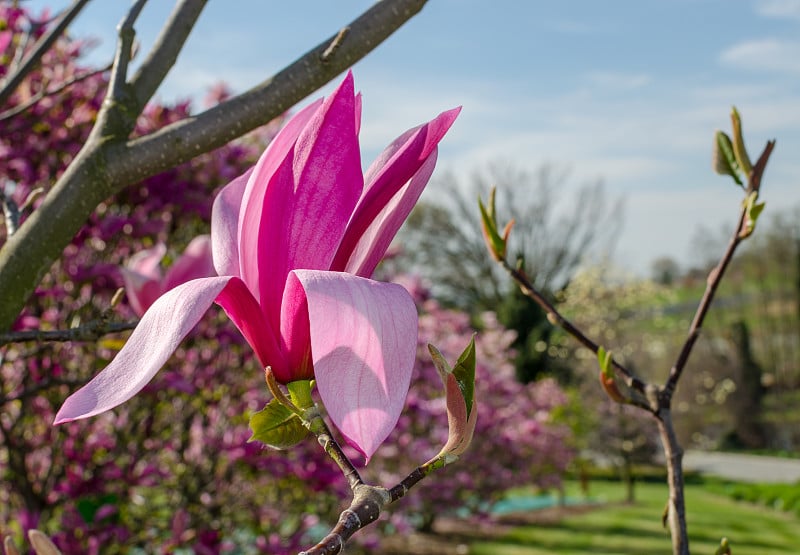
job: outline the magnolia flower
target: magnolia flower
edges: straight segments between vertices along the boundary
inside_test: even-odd
[[[446,111],[428,123],[405,132],[387,147],[363,175],[358,140],[362,99],[355,94],[351,73],[330,96],[314,103],[296,114],[275,138],[253,168],[226,186],[214,201],[211,232],[213,260],[218,276],[192,280],[166,292],[147,310],[125,346],[107,368],[66,400],[56,416],[56,424],[90,416],[109,410],[132,397],[150,381],[214,301],[224,309],[253,348],[262,366],[270,366],[276,378],[283,383],[314,378],[328,415],[346,439],[368,459],[395,426],[407,395],[416,350],[417,316],[414,303],[402,285],[376,282],[369,278],[428,181],[436,162],[437,146],[461,109]]]
[[[212,263],[211,238],[207,235],[200,235],[192,240],[181,255],[163,276],[160,263],[166,253],[166,246],[160,242],[156,246],[141,251],[132,256],[121,270],[128,299],[135,313],[141,317],[160,296],[177,286],[193,279],[214,276],[216,273]]]

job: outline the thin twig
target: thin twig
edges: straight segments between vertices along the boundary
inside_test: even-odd
[[[42,90],[27,100],[27,101],[5,111],[0,113],[0,121],[6,120],[16,116],[27,110],[46,97],[54,96],[62,92],[71,86],[92,77],[106,72],[111,69],[112,65],[110,62],[107,66],[96,70],[82,73],[64,82],[58,86],[52,89]]]
[[[552,325],[561,327],[586,348],[597,354],[600,346],[589,338],[585,334],[562,315],[558,311],[532,284],[524,272],[510,265],[504,258],[500,263],[518,285],[523,293],[534,301],[546,312],[548,320]],[[632,372],[612,357],[611,364],[622,378],[626,385],[640,394],[645,395],[647,384],[637,377]],[[651,410],[650,405],[639,399],[630,400],[638,406],[647,410]]]
[[[380,486],[367,484],[359,479],[350,483],[353,494],[353,498],[348,508],[341,512],[337,523],[327,535],[317,544],[306,551],[302,551],[299,555],[336,555],[344,552],[344,548],[347,542],[355,533],[378,519],[384,507],[397,501],[406,495],[408,491],[435,470],[444,466],[443,459],[435,458],[418,467],[396,485],[388,490]],[[318,435],[319,443],[328,442],[335,446],[334,451],[342,456],[346,462],[345,467],[355,469],[336,442],[328,435],[324,440]],[[330,453],[329,448],[325,447],[326,452]],[[350,477],[345,473],[349,482]]]
[[[116,50],[111,73],[107,98],[116,101],[120,101],[127,98],[126,91],[128,65],[133,54],[133,48],[135,37],[135,33],[134,24],[141,12],[147,0],[137,0],[117,27],[118,37]]]
[[[10,343],[28,342],[32,341],[41,342],[94,341],[106,335],[130,330],[136,327],[139,321],[117,322],[110,322],[101,318],[76,327],[64,330],[29,330],[0,333],[0,346]]]
[[[89,0],[75,0],[71,6],[64,11],[57,24],[39,39],[31,52],[22,61],[16,71],[6,77],[0,85],[0,106],[4,105],[27,75],[35,68],[43,56],[63,33],[67,27],[86,5]]]
[[[707,279],[707,285],[689,328],[686,339],[675,363],[671,369],[667,380],[664,386],[664,391],[668,401],[673,394],[693,348],[699,336],[705,318],[709,310],[721,280],[737,248],[743,240],[741,232],[746,222],[746,207],[743,206],[740,212],[738,221],[731,238],[720,261],[712,270]],[[769,141],[749,176],[748,192],[753,191],[757,192],[760,188],[761,180],[768,160],[775,145],[775,141]]]

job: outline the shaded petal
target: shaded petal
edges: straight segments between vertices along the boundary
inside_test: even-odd
[[[160,297],[144,315],[124,346],[111,363],[87,384],[68,398],[57,413],[55,420],[56,424],[92,416],[109,410],[128,400],[147,385],[170,357],[181,342],[203,316],[211,304],[230,279],[226,276],[193,280],[177,287]]]
[[[167,271],[162,288],[164,292],[168,291],[181,284],[194,279],[216,276],[212,256],[211,239],[209,235],[201,235],[194,238],[185,249],[183,253]]]
[[[219,192],[214,201],[212,211],[211,230],[213,261],[217,274],[221,275],[240,276],[239,247],[238,239],[239,217],[245,188],[254,168],[250,168],[243,174],[232,181]]]
[[[426,184],[435,163],[437,146],[460,112],[460,107],[442,113],[430,122],[406,132],[399,137],[375,160],[366,173],[364,191],[330,269],[338,271],[346,269],[363,276],[369,276],[382,257],[400,226],[410,212]],[[413,177],[414,181],[398,198],[398,193]]]
[[[305,291],[295,272],[290,272],[287,281],[281,305],[281,326],[280,330],[281,342],[281,347],[287,358],[289,371],[284,375],[276,373],[277,380],[282,383],[303,379],[313,379],[314,371],[311,355],[310,329],[308,311],[308,304]]]
[[[276,376],[288,372],[285,357],[280,350],[276,335],[264,316],[260,306],[245,284],[241,279],[233,277],[223,291],[217,296],[216,301],[225,311],[238,328],[254,350],[262,367],[271,366]]]
[[[348,75],[308,122],[298,138],[294,151],[270,178],[261,209],[257,249],[253,252],[259,268],[263,268],[259,283],[259,302],[275,329],[280,328],[280,305],[289,272],[294,269],[328,269],[363,187],[359,145],[355,131],[355,105],[352,76]],[[245,200],[246,217],[250,215],[250,207]],[[248,276],[245,280],[252,291],[252,284]],[[243,251],[241,256],[250,256]]]
[[[256,299],[260,301],[259,281],[258,252],[260,243],[259,239],[266,192],[271,179],[287,158],[291,158],[294,146],[300,133],[321,107],[324,100],[319,99],[295,114],[274,138],[251,171],[242,195],[241,205],[243,212],[238,214],[237,237],[239,264],[239,271],[234,274],[243,278]]]
[[[343,273],[299,270],[293,273],[302,285],[307,298],[311,346],[315,376],[322,400],[333,422],[349,442],[369,459],[395,426],[405,402],[415,358],[417,341],[417,314],[414,303],[405,289],[398,285],[378,282]]]

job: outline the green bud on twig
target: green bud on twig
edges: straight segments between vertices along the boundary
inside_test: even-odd
[[[735,156],[732,142],[729,136],[722,131],[718,130],[715,134],[712,156],[712,166],[715,172],[721,175],[728,175],[732,177],[737,184],[743,187],[744,185],[739,175],[740,169]]]
[[[737,163],[748,179],[752,170],[752,166],[744,144],[740,115],[735,107],[732,107],[731,115],[733,135],[733,149]]]
[[[498,261],[503,261],[506,255],[507,241],[512,227],[514,223],[513,219],[505,225],[502,236],[498,231],[495,206],[495,197],[496,189],[492,188],[489,197],[488,206],[484,205],[479,197],[479,205],[481,216],[482,231],[488,249],[493,258]]]

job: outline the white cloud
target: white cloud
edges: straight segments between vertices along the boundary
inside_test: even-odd
[[[767,17],[793,19],[800,20],[800,0],[759,0],[755,7],[756,13],[762,16]]]
[[[742,42],[728,48],[722,52],[720,59],[724,64],[748,70],[769,71],[794,74],[800,73],[800,42],[768,38],[769,39],[751,40]]]

